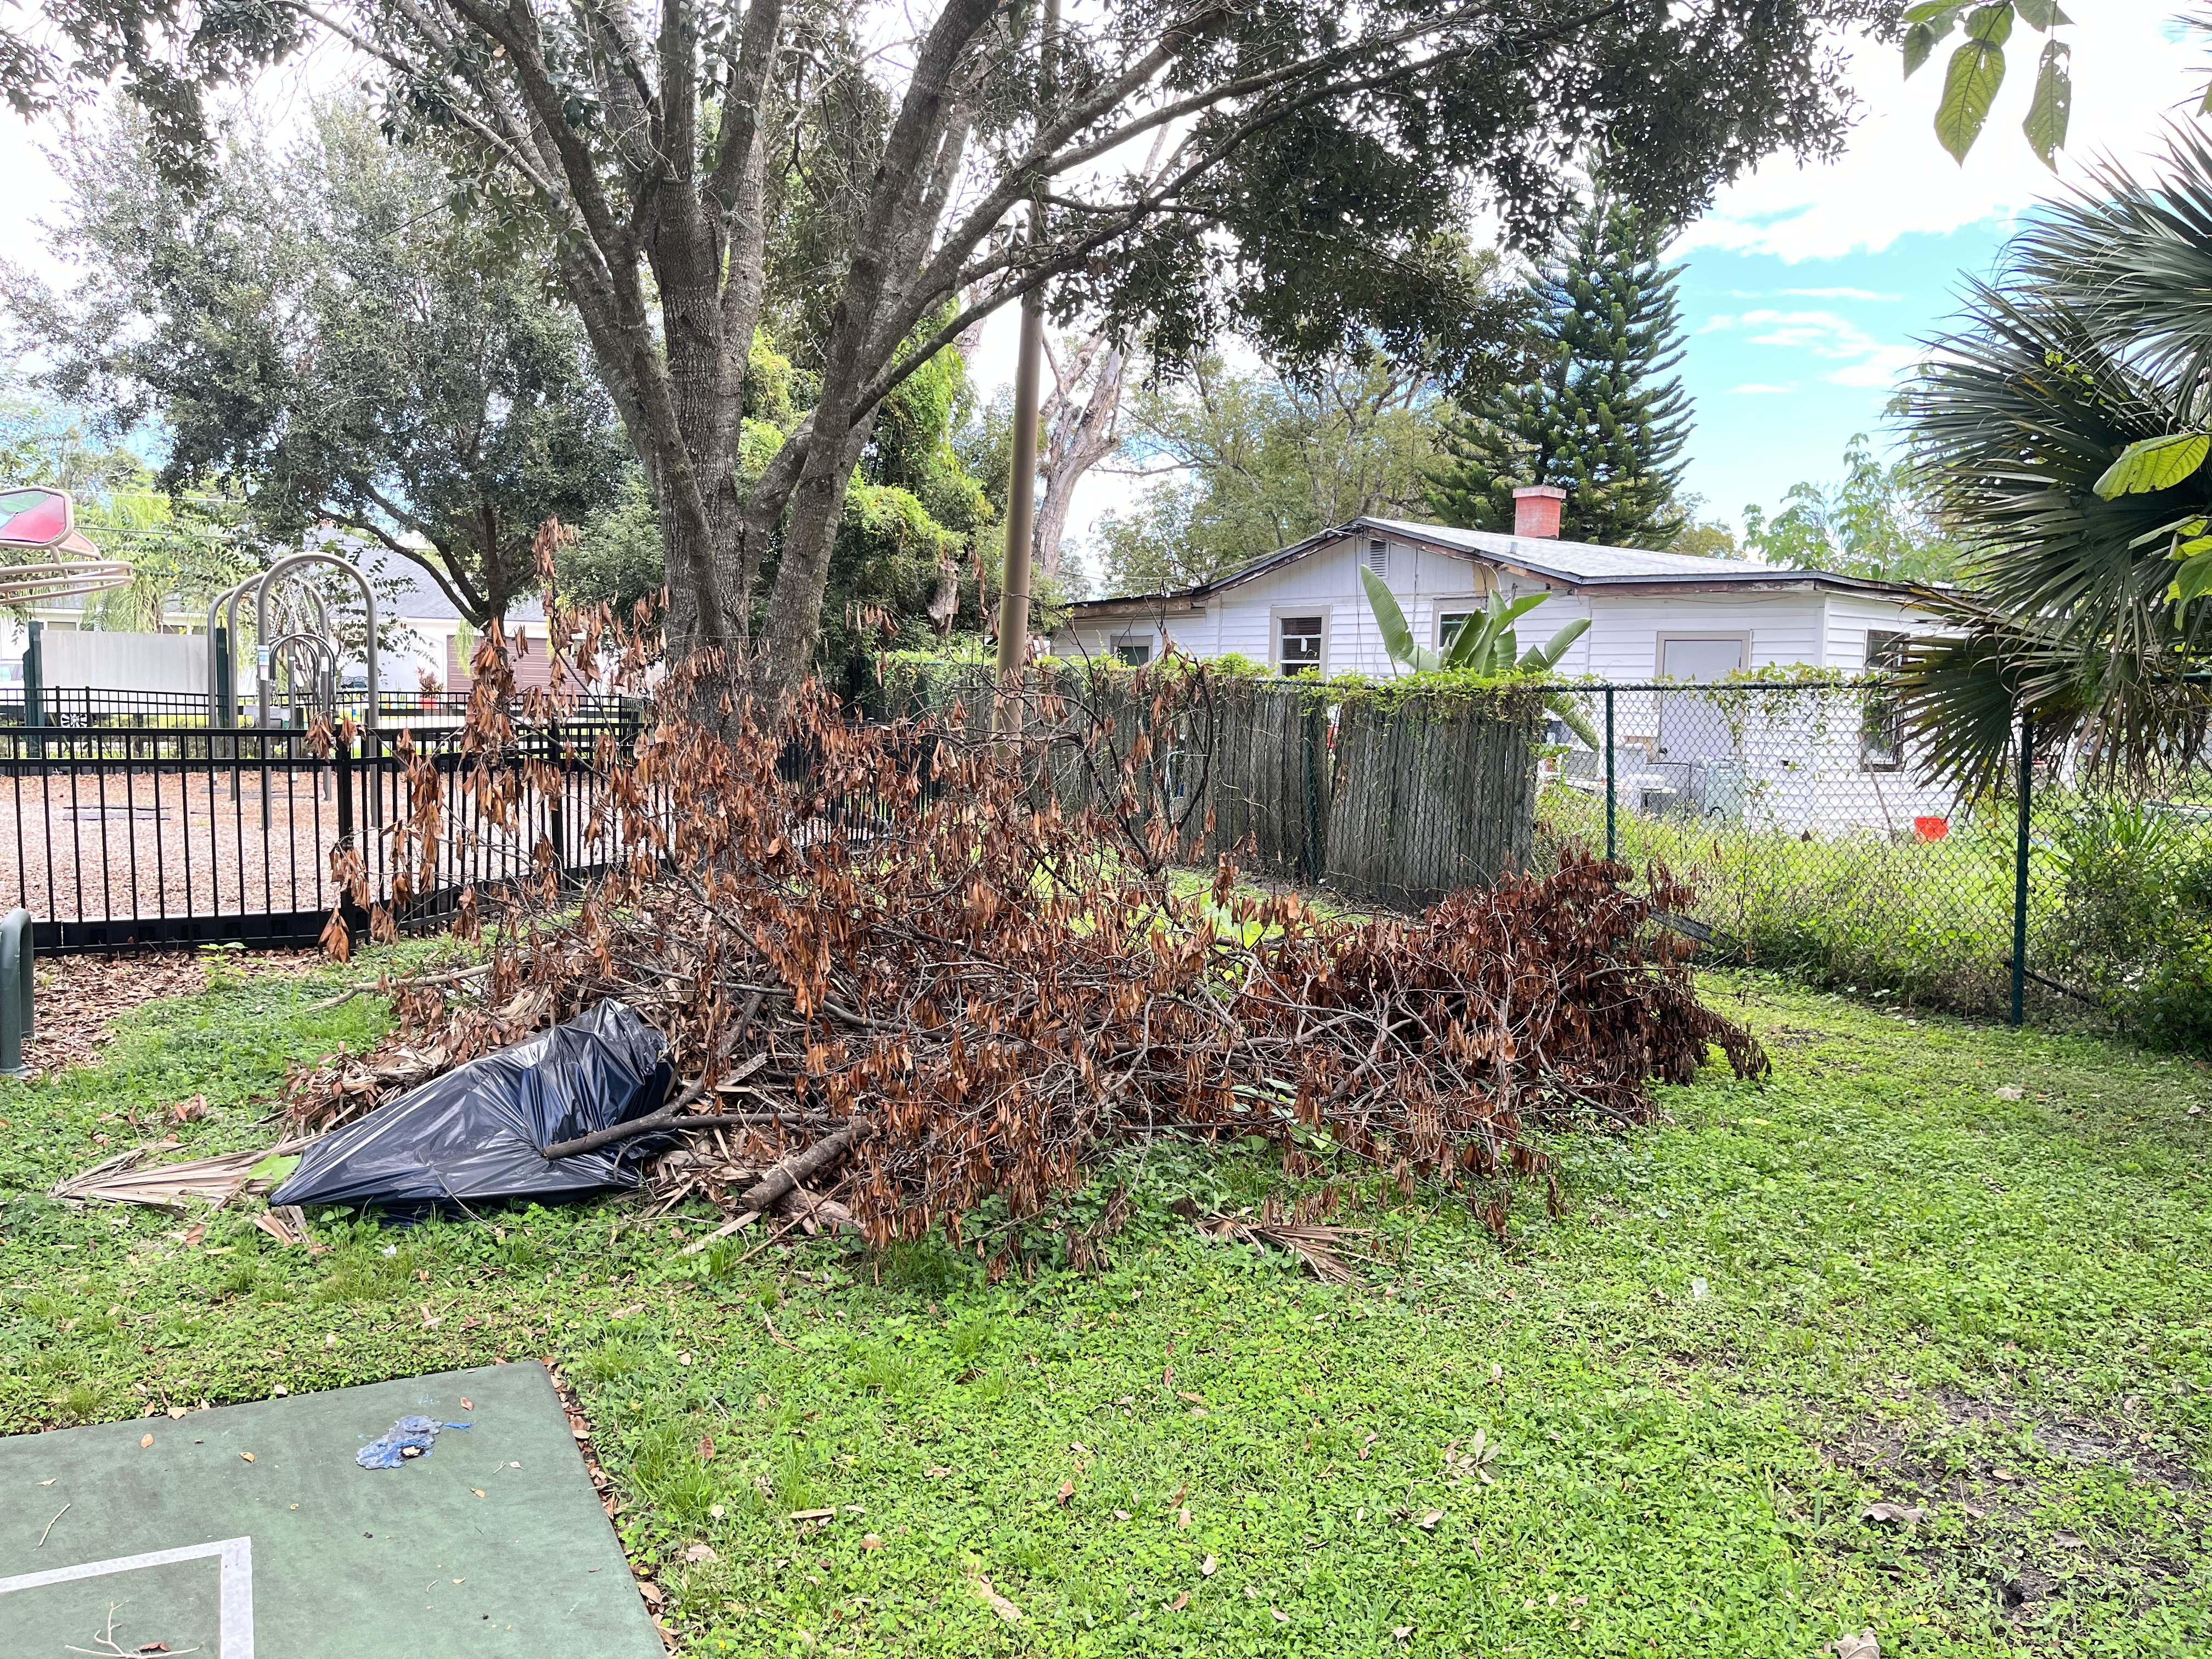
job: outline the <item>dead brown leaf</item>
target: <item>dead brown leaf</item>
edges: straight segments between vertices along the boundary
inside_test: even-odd
[[[1872,1522],[1889,1524],[1899,1523],[1909,1524],[1917,1523],[1926,1517],[1927,1510],[1923,1506],[1901,1504],[1890,1500],[1881,1500],[1868,1505],[1863,1511],[1863,1519]]]
[[[980,1569],[971,1569],[969,1577],[971,1585],[1000,1618],[1009,1623],[1020,1623],[1024,1616],[1020,1608],[998,1591]]]

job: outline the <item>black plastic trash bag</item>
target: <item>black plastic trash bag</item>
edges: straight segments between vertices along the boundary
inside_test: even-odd
[[[548,1162],[543,1148],[646,1115],[664,1103],[672,1074],[666,1045],[660,1034],[623,1003],[606,1000],[573,1020],[506,1049],[464,1064],[314,1143],[270,1200],[271,1204],[431,1205],[514,1198],[555,1199],[639,1183],[636,1160],[666,1142],[666,1135],[642,1135],[587,1153]]]

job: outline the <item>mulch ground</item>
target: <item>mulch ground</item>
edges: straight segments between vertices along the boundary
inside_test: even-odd
[[[179,951],[131,955],[90,954],[48,957],[40,962],[36,973],[35,1036],[25,1045],[24,1061],[43,1074],[96,1060],[117,1018],[142,1004],[159,999],[197,995],[207,991],[210,961],[200,955]],[[223,952],[219,965],[224,973],[245,977],[282,976],[304,974],[325,960],[319,950]]]

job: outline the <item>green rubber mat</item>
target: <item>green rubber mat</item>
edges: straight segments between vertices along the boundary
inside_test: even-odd
[[[72,1653],[192,1653],[216,1658],[477,1655],[587,1659],[660,1659],[664,1650],[574,1444],[566,1415],[543,1367],[533,1362],[453,1372],[202,1412],[0,1440],[0,1645],[9,1659],[64,1659]],[[408,1416],[443,1424],[428,1451],[384,1470],[362,1468],[358,1454]]]

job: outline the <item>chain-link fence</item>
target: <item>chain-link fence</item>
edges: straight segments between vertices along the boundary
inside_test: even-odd
[[[1706,957],[1790,969],[1839,988],[1985,1015],[2098,1014],[2177,1047],[2202,1048],[2212,1040],[2212,774],[2182,764],[2159,787],[2119,785],[2069,752],[2033,757],[2027,822],[2021,812],[2017,757],[2002,789],[1976,796],[1925,781],[1881,681],[1850,684],[1645,684],[1578,688],[1571,695],[1601,744],[1593,750],[1556,722],[1542,769],[1537,818],[1539,851],[1547,860],[1567,845],[1613,854],[1638,867],[1659,861],[1697,890],[1696,915],[1682,920],[1706,945]]]

